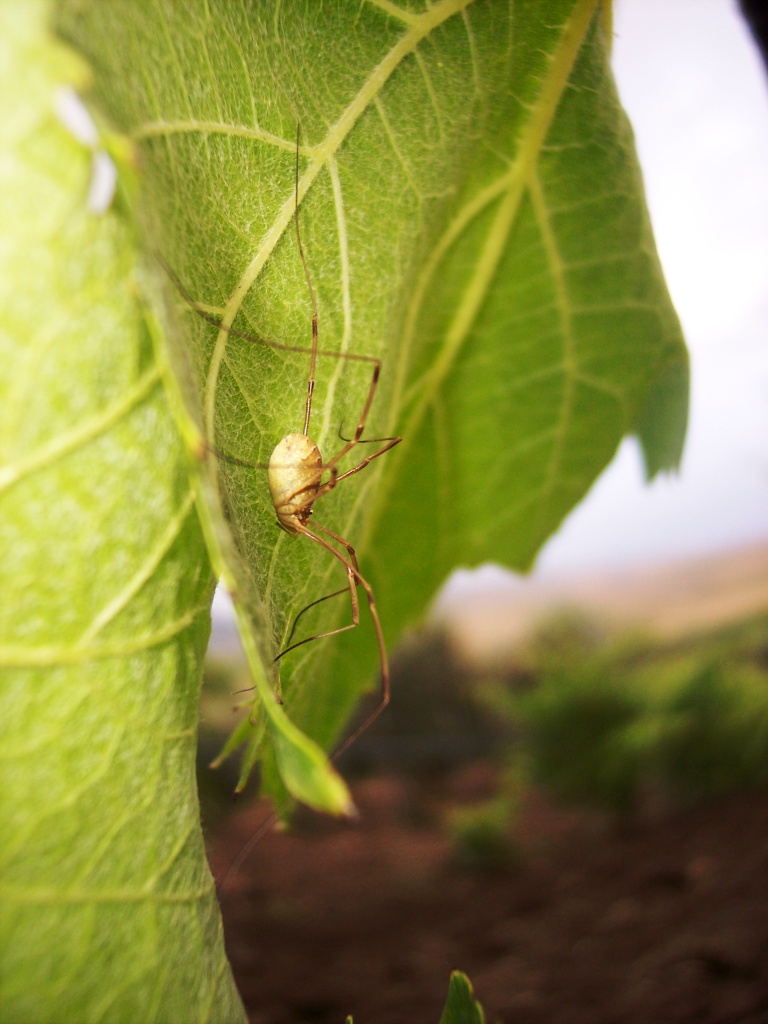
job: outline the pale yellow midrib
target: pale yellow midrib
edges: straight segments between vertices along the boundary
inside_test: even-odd
[[[581,0],[564,30],[558,47],[553,55],[550,74],[545,81],[539,100],[534,106],[528,128],[522,135],[515,160],[506,178],[506,192],[501,201],[475,270],[447,334],[443,348],[427,378],[421,400],[404,429],[406,436],[410,435],[445,378],[469,332],[488,290],[505,247],[509,232],[558,105],[598,0]]]

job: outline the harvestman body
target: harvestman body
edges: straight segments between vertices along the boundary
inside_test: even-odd
[[[298,205],[299,167],[299,132],[297,128],[294,204],[294,219],[298,248],[312,307],[312,343],[310,349],[266,340],[231,327],[225,329],[233,336],[282,351],[310,353],[303,433],[289,433],[276,445],[267,467],[238,459],[209,446],[220,459],[243,467],[268,469],[268,483],[279,526],[292,536],[306,536],[329,552],[343,565],[347,576],[347,587],[318,599],[300,611],[293,624],[288,645],[276,656],[275,661],[303,644],[347,631],[359,625],[358,587],[364,589],[376,634],[380,662],[381,692],[379,703],[366,718],[334,752],[333,759],[338,758],[383,711],[390,699],[390,676],[388,659],[372,587],[359,570],[355,550],[349,542],[328,528],[316,522],[309,526],[315,503],[341,481],[359,472],[401,441],[401,437],[366,439],[362,437],[379,380],[381,361],[376,357],[355,353],[328,351],[318,349],[318,308],[300,236]],[[318,447],[309,435],[317,356],[372,364],[372,375],[367,395],[354,433],[331,458],[324,462]],[[344,592],[349,587],[352,623],[290,643],[299,620],[309,608]],[[339,472],[338,463],[359,444],[382,443],[382,447],[346,471]],[[219,320],[196,303],[161,256],[161,263],[186,301],[198,314],[219,329]],[[253,845],[249,842],[228,873],[234,870]]]

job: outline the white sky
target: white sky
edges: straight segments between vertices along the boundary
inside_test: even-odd
[[[707,553],[768,536],[768,360],[765,349],[768,338],[768,82],[757,50],[733,0],[616,0],[614,69],[622,101],[632,120],[660,256],[692,357],[692,398],[688,437],[680,476],[661,477],[646,487],[637,443],[625,440],[613,464],[545,548],[536,567],[537,577],[581,570],[617,568]]]

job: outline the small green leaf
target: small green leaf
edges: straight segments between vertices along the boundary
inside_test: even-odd
[[[485,1016],[481,1005],[475,1000],[472,986],[467,976],[459,971],[454,971],[451,975],[447,1000],[439,1024],[485,1024]]]
[[[81,61],[47,36],[45,3],[22,0],[0,5],[0,89],[5,101],[0,127],[0,366],[0,591],[0,822],[0,1020],[11,1022],[242,1022],[245,1016],[225,957],[215,888],[204,855],[194,774],[199,691],[213,581],[196,512],[187,459],[162,387],[163,374],[138,296],[133,226],[115,209],[97,218],[85,210],[93,157],[53,116],[58,88],[87,83]]]
[[[493,560],[523,570],[612,458],[624,434],[640,436],[650,474],[677,464],[687,407],[687,361],[678,322],[665,287],[651,232],[632,137],[608,68],[607,13],[599,0],[386,2],[315,4],[285,0],[278,6],[195,0],[180,6],[123,0],[61,0],[61,27],[96,68],[95,93],[110,119],[140,150],[142,214],[148,248],[160,251],[193,300],[222,322],[219,332],[174,293],[168,333],[189,419],[210,448],[262,467],[282,435],[302,429],[309,357],[229,334],[228,326],[286,346],[308,346],[312,308],[293,228],[296,124],[300,122],[299,193],[303,245],[318,305],[321,349],[380,357],[383,371],[364,429],[369,439],[403,435],[403,443],[317,501],[314,518],[354,544],[362,571],[372,584],[388,644],[419,616],[453,567]],[[381,665],[364,598],[361,628],[301,647],[281,660],[279,683],[273,665],[301,609],[344,586],[344,568],[318,546],[278,531],[263,471],[209,458],[205,468],[209,545],[244,620],[261,713],[272,710],[268,694],[280,690],[285,715],[271,716],[265,778],[285,769],[296,734],[281,727],[288,720],[328,747]],[[371,383],[370,365],[319,357],[310,431],[327,460],[359,421]],[[351,622],[348,602],[342,598],[317,605],[301,620],[302,636],[321,634]],[[351,452],[342,472],[372,451]]]

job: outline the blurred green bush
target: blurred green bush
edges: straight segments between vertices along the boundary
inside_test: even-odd
[[[649,801],[671,807],[719,796],[732,791],[768,785],[768,616],[667,644],[641,634],[611,633],[595,620],[576,613],[560,613],[542,624],[494,679],[479,678],[454,655],[449,637],[436,632],[417,634],[394,656],[393,697],[389,710],[345,755],[344,772],[352,775],[374,771],[398,772],[416,785],[472,762],[490,761],[498,766],[498,791],[467,802],[450,813],[447,822],[460,862],[485,870],[511,866],[518,855],[511,829],[527,788],[536,786],[563,804],[595,808],[626,821]],[[222,659],[209,665],[210,686],[204,699],[203,722],[214,732],[223,727],[238,700],[232,693],[246,684],[233,663],[230,671]],[[202,737],[208,753],[219,742],[203,727]]]
[[[505,758],[525,766],[528,779],[565,803],[590,805],[624,816],[633,813],[650,792],[672,805],[712,797],[737,789],[757,787],[768,784],[768,621],[764,618],[673,645],[662,645],[647,637],[603,635],[593,621],[569,615],[550,621],[533,637],[522,656],[528,675],[536,681],[522,692],[507,678],[484,684],[479,691],[484,707],[506,719],[518,738],[506,749]]]

